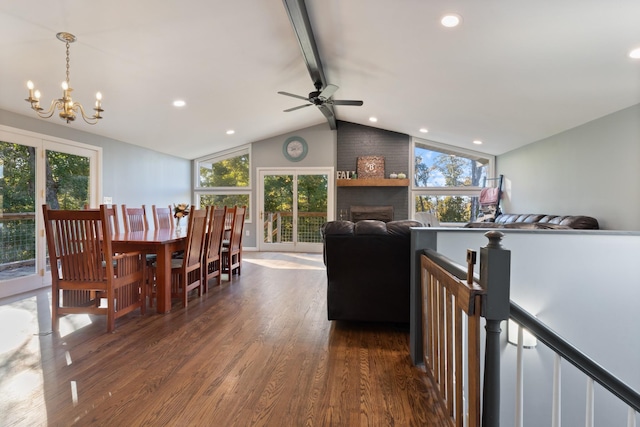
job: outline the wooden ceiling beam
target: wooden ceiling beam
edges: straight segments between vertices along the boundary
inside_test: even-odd
[[[284,5],[292,25],[299,44],[312,81],[317,90],[322,90],[327,84],[322,65],[313,33],[305,3],[305,0],[283,0]],[[324,104],[318,107],[320,111],[324,114],[329,123],[331,129],[334,130],[337,128],[335,113],[331,104]]]

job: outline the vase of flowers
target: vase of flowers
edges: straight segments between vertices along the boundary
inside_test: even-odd
[[[179,204],[174,204],[174,218],[176,218],[176,230],[177,232],[181,232],[181,219],[184,217],[188,216],[189,212],[189,204],[181,203]]]

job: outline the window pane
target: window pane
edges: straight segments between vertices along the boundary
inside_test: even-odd
[[[34,147],[0,141],[0,280],[34,274],[36,270],[35,261],[36,251],[35,190],[36,152]]]
[[[89,204],[90,196],[89,192],[90,188],[90,158],[51,150],[46,150],[46,168],[47,172],[46,193],[46,201],[52,209],[78,210]]]
[[[298,215],[297,231],[298,233],[298,242],[315,243],[322,243],[320,228],[327,220],[328,205],[327,207],[328,179],[328,175],[298,175],[298,199],[297,203]]]
[[[223,159],[206,160],[198,162],[199,176],[199,187],[249,187],[249,167],[250,165],[248,152],[239,155]]]
[[[465,223],[475,221],[478,215],[479,207],[478,197],[464,196],[453,196],[417,195],[415,198],[415,212],[434,212],[440,222]]]
[[[483,186],[484,180],[486,179],[489,165],[489,159],[483,158],[476,158],[472,156],[466,156],[442,149],[438,150],[421,144],[416,143],[414,155],[415,160],[414,183],[415,187],[442,187]]]
[[[214,206],[221,207],[226,206],[230,207],[235,206],[247,206],[247,210],[245,214],[245,220],[248,221],[250,217],[249,201],[250,199],[249,194],[206,194],[200,196],[200,208],[203,209],[207,206]]]

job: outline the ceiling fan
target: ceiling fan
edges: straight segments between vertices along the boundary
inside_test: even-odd
[[[316,83],[316,91],[309,93],[308,97],[298,95],[286,92],[280,91],[277,93],[279,94],[304,100],[310,103],[302,105],[284,110],[284,112],[289,112],[313,105],[320,107],[326,104],[348,106],[362,106],[364,101],[348,100],[334,100],[329,98],[340,88],[336,85],[328,84],[324,89],[320,90],[321,84]]]

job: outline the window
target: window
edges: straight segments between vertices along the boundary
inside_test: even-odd
[[[248,146],[228,151],[204,158],[196,160],[195,194],[195,199],[199,208],[203,208],[210,205],[221,206],[247,206],[246,220],[250,223],[251,176],[250,149]]]
[[[478,198],[482,187],[492,186],[494,161],[494,156],[414,138],[413,142],[414,152],[414,173],[412,187],[413,212],[433,212],[441,223],[464,223],[475,220],[478,216],[479,206]]]

